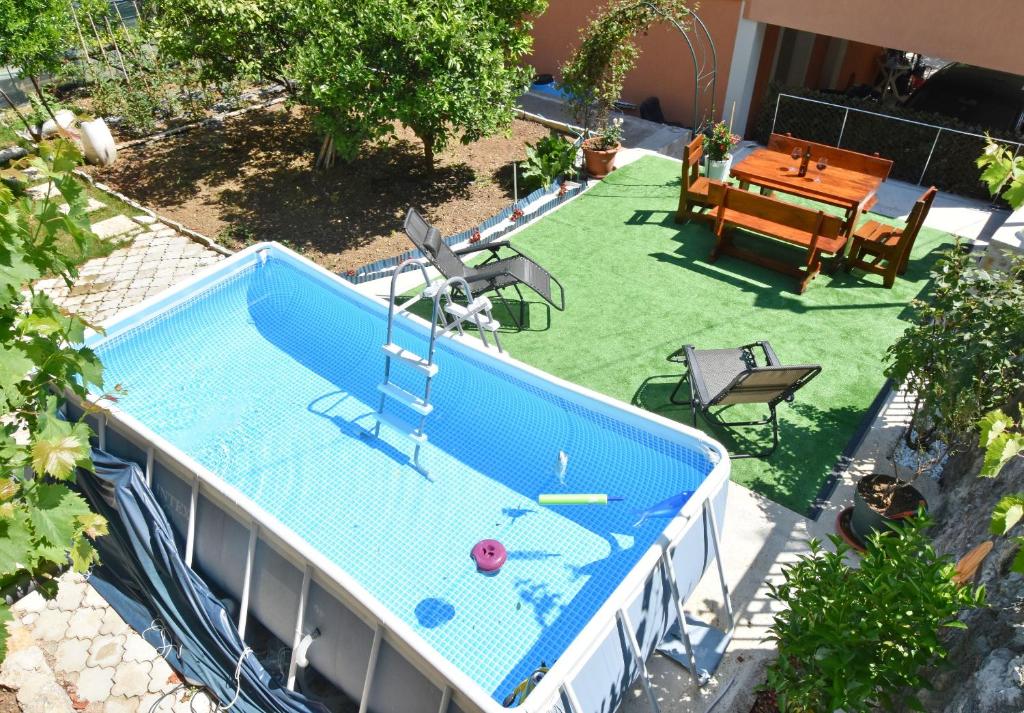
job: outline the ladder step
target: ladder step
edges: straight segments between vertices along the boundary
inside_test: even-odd
[[[481,328],[493,332],[497,331],[500,327],[500,323],[496,320],[479,313],[484,309],[490,309],[490,303],[488,300],[485,305],[478,305],[477,303],[487,298],[478,298],[468,307],[453,303],[449,303],[444,310],[457,319],[475,324],[479,324]]]
[[[438,369],[437,365],[429,362],[413,352],[406,350],[393,343],[388,343],[383,345],[382,349],[386,356],[390,358],[396,358],[418,370],[430,378],[434,377],[437,373]]]
[[[377,413],[373,416],[380,422],[385,423],[414,441],[420,444],[424,444],[428,441],[426,433],[419,433],[417,427],[412,425],[400,418],[389,413]]]
[[[430,414],[433,409],[433,405],[412,393],[392,383],[380,383],[377,388],[380,392],[423,416]]]

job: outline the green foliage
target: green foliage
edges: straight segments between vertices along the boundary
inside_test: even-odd
[[[570,172],[574,166],[577,154],[577,148],[565,138],[555,132],[526,148],[527,159],[522,165],[522,173],[525,179],[529,182],[529,186],[534,189],[547,186],[560,177]]]
[[[1002,469],[1012,458],[1024,454],[1024,434],[1019,423],[1015,423],[1012,418],[999,408],[988,413],[978,423],[980,431],[980,444],[984,451],[983,465],[979,475],[983,477],[996,477]],[[1024,493],[1012,493],[1001,498],[994,509],[990,524],[990,531],[996,535],[1005,535],[1020,522],[1024,514]],[[1014,538],[1018,547],[1018,551],[1011,565],[1011,571],[1024,573],[1024,537],[1019,536]]]
[[[973,258],[956,247],[941,258],[932,273],[934,284],[930,298],[912,303],[916,313],[914,322],[888,350],[886,374],[899,386],[915,394],[917,401],[913,424],[920,441],[913,446],[927,447],[938,436],[950,444],[972,431],[983,414],[1009,401],[1024,385],[1024,263],[1019,263],[1009,272],[988,272],[978,267]]]
[[[296,47],[303,42],[306,32],[297,18],[305,3],[294,0],[177,0],[161,4],[154,34],[161,51],[183,63],[199,61],[202,81],[210,83],[230,82],[237,79],[286,82]],[[331,22],[327,16],[318,20],[321,25]]]
[[[546,9],[546,0],[359,0],[343,3],[330,0],[183,0],[162,6],[157,36],[162,50],[181,61],[199,60],[204,80],[274,79],[287,85],[299,101],[317,109],[316,126],[333,140],[334,148],[345,160],[356,156],[364,144],[393,134],[395,120],[409,126],[423,142],[428,165],[433,167],[433,156],[457,135],[465,144],[507,128],[513,119],[515,98],[528,86],[530,71],[518,63],[531,49],[530,18]]]
[[[709,160],[716,161],[723,161],[729,155],[731,148],[739,142],[741,137],[731,133],[730,128],[725,122],[718,122],[712,126],[710,133],[704,136],[703,143],[703,149]]]
[[[858,568],[849,568],[844,560],[849,548],[839,538],[831,537],[837,551],[831,553],[812,540],[810,554],[783,568],[783,583],[769,586],[769,596],[787,608],[775,616],[768,638],[778,646],[778,657],[768,669],[766,685],[777,693],[780,710],[804,713],[866,713],[880,707],[892,709],[902,705],[921,710],[913,692],[928,685],[921,668],[944,660],[948,654],[939,637],[942,628],[965,628],[956,618],[961,610],[984,606],[984,590],[958,586],[952,580],[955,568],[950,558],[937,554],[923,533],[930,521],[922,514],[893,527],[893,532],[874,534]]]
[[[986,414],[978,423],[980,431],[980,444],[984,451],[984,458],[980,476],[989,478],[996,477],[1007,462],[1024,451],[1024,439],[1013,419],[1000,409],[996,409]]]
[[[571,95],[569,105],[577,120],[587,130],[602,129],[608,125],[610,113],[620,96],[625,79],[639,57],[639,50],[635,43],[635,37],[646,32],[651,25],[661,20],[672,21],[683,27],[688,23],[690,12],[683,0],[655,0],[651,2],[638,2],[634,0],[611,0],[608,4],[580,30],[580,44],[561,69],[562,76],[561,87]]]
[[[296,49],[293,70],[301,101],[317,108],[316,125],[334,140],[335,150],[345,159],[354,159],[363,144],[392,134],[395,120],[410,128],[423,143],[428,167],[433,168],[433,157],[457,135],[464,144],[508,128],[514,116],[515,99],[527,88],[531,72],[518,63],[531,49],[529,16],[543,12],[547,0],[465,0],[458,2],[427,0],[356,0],[341,5],[332,0],[306,0],[302,4],[302,23],[308,35]]]
[[[57,417],[58,395],[69,389],[83,397],[91,386],[102,386],[102,367],[95,353],[80,346],[87,324],[79,318],[61,311],[44,292],[35,292],[31,282],[44,274],[58,274],[68,281],[77,273],[73,261],[60,250],[61,241],[70,239],[85,254],[95,239],[89,228],[82,186],[69,174],[80,158],[71,144],[63,141],[40,146],[40,156],[31,159],[41,176],[51,180],[71,209],[66,215],[60,211],[56,198],[32,199],[0,183],[0,363],[0,585],[2,589],[34,578],[41,581],[43,593],[54,593],[52,574],[69,561],[77,571],[86,572],[97,556],[89,540],[106,532],[106,521],[90,511],[85,501],[66,486],[79,466],[91,468],[88,426],[65,421]],[[0,640],[6,631],[0,627]]]
[[[74,29],[66,0],[0,0],[0,65],[20,68],[24,76],[58,72],[61,64],[64,51],[71,45]]]
[[[998,144],[989,138],[984,152],[977,160],[977,166],[982,169],[981,180],[987,187],[993,197],[1000,195],[1014,210],[1024,205],[1024,156],[1016,155],[1003,145]]]

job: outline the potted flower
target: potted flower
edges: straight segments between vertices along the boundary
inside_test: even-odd
[[[729,177],[732,159],[731,148],[739,142],[740,136],[731,133],[730,128],[725,122],[719,122],[713,126],[703,139],[703,145],[704,153],[707,158],[707,177],[712,180],[723,181]]]
[[[615,118],[606,125],[599,133],[586,139],[582,144],[585,166],[588,174],[595,178],[602,178],[612,171],[614,159],[621,147],[622,126],[623,118]]]

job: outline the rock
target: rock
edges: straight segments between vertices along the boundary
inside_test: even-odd
[[[83,700],[98,702],[104,701],[109,697],[113,684],[114,668],[86,668],[80,673],[76,687],[78,697]]]
[[[137,229],[139,225],[125,215],[117,215],[92,225],[92,230],[99,238],[108,238],[118,236]]]
[[[141,225],[150,225],[156,222],[156,217],[149,215],[139,215],[132,218],[135,222]]]
[[[11,146],[0,150],[0,164],[4,164],[24,157],[27,155],[27,150],[19,146]]]

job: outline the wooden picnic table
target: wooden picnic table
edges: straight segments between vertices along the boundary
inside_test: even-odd
[[[739,181],[742,189],[754,185],[770,191],[777,191],[839,207],[846,211],[842,234],[845,240],[849,239],[861,213],[871,208],[877,201],[877,192],[884,178],[844,167],[832,165],[831,158],[825,171],[818,171],[815,165],[817,156],[813,154],[805,177],[797,176],[800,159],[793,159],[790,154],[768,148],[757,148],[732,168],[731,175]]]

